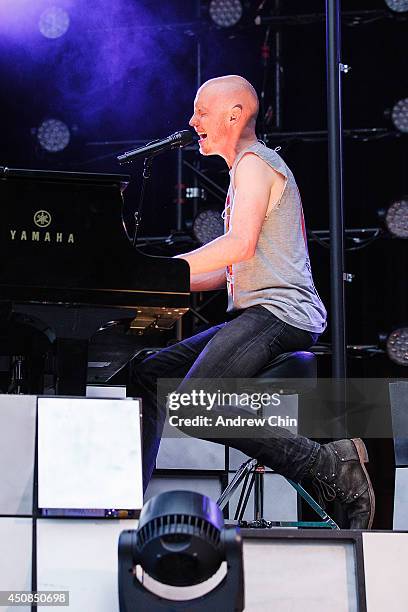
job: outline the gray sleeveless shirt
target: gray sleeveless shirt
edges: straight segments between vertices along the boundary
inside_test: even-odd
[[[256,154],[285,178],[285,186],[279,202],[268,210],[260,233],[254,256],[248,260],[231,265],[227,270],[228,311],[247,308],[254,305],[262,305],[284,322],[313,333],[322,333],[326,326],[326,310],[314,286],[309,259],[301,198],[293,174],[277,152],[258,142],[241,151],[238,155],[230,171],[230,181],[225,210],[225,231],[228,231],[230,215],[234,205],[234,178],[237,165],[246,153]]]

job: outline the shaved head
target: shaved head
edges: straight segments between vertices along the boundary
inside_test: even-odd
[[[235,75],[229,75],[208,80],[198,89],[194,103],[194,112],[189,123],[200,136],[199,142],[200,152],[204,155],[221,155],[231,167],[237,151],[253,142],[257,142],[255,127],[259,106],[258,97],[254,88],[245,78]]]
[[[211,79],[205,82],[198,90],[197,96],[205,90],[215,101],[217,104],[225,110],[237,106],[241,108],[245,122],[255,124],[259,109],[259,103],[257,94],[253,86],[243,77],[236,75],[229,75]]]

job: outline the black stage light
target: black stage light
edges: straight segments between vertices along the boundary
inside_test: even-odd
[[[396,129],[404,133],[408,133],[408,98],[405,98],[398,101],[394,106],[391,112],[391,118],[393,122]]]
[[[211,209],[206,209],[198,213],[193,222],[193,233],[198,242],[205,244],[224,234],[224,225],[223,220],[219,211]]]
[[[209,7],[209,11],[211,18],[216,25],[227,28],[235,26],[240,20],[243,14],[243,7],[240,0],[211,0]]]
[[[210,611],[215,612],[242,611],[244,606],[242,542],[238,529],[226,529],[221,511],[214,501],[204,495],[187,491],[172,491],[162,493],[150,499],[142,509],[138,529],[121,532],[119,540],[119,598],[120,612],[168,610]],[[187,587],[203,583],[216,573],[223,561],[227,562],[227,572],[219,584],[204,595],[190,600],[170,600],[156,594],[144,587],[136,575],[136,569],[139,565],[152,579],[168,586]]]
[[[408,327],[402,327],[391,332],[388,337],[386,343],[386,351],[390,359],[399,365],[408,366]]]
[[[392,11],[401,13],[404,12],[408,11],[408,0],[385,0],[385,1],[387,5]]]

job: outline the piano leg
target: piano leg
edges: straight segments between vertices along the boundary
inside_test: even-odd
[[[56,395],[79,396],[86,396],[86,391],[88,360],[88,339],[78,339],[56,338],[56,373],[57,377],[56,384]]]

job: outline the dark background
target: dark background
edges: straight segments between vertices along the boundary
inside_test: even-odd
[[[1,2],[0,15],[0,166],[59,169],[89,172],[121,172],[114,155],[131,147],[134,142],[163,137],[187,126],[198,82],[231,72],[248,78],[260,94],[265,82],[265,107],[274,106],[274,40],[276,25],[253,25],[260,0],[245,3],[244,17],[238,25],[229,29],[215,27],[208,14],[208,2],[193,0],[100,0],[90,3],[83,0],[18,0]],[[408,96],[406,49],[407,21],[388,11],[384,0],[343,0],[342,11],[377,11],[359,19],[344,15],[342,61],[353,68],[343,79],[344,129],[382,128],[388,131],[379,138],[344,137],[344,203],[347,228],[383,227],[377,212],[407,194],[407,137],[396,134],[388,113],[399,99]],[[281,153],[296,176],[303,199],[307,228],[314,230],[328,229],[327,141],[324,135],[305,138],[287,132],[326,130],[325,3],[321,0],[266,0],[260,14],[264,18],[278,13],[293,17],[281,25],[282,54],[281,137],[275,127],[275,115],[265,129],[261,115],[259,127],[270,146],[282,146]],[[384,235],[364,248],[346,253],[346,270],[356,276],[347,287],[347,336],[349,345],[378,345],[378,335],[408,324],[407,242]],[[176,153],[169,152],[156,159],[146,202],[140,236],[166,236],[176,229]],[[350,351],[351,374],[358,376],[406,376],[406,368],[396,366],[383,353]],[[71,128],[71,142],[63,152],[49,154],[39,146],[34,130],[47,117],[59,118]],[[54,40],[43,37],[37,25],[40,14],[51,4],[65,8],[72,21],[66,35]],[[328,249],[311,240],[309,247],[317,286],[330,312]],[[133,180],[126,192],[124,216],[130,232],[140,186],[141,162],[128,167]],[[201,170],[225,188],[228,177],[223,160],[215,158],[200,158]],[[213,322],[222,319],[225,300],[218,296],[203,313]],[[183,230],[189,231],[197,204],[185,199],[183,210]],[[270,61],[265,67],[260,49],[267,36],[270,47]],[[184,167],[182,180],[185,185],[194,185],[194,176]],[[222,204],[208,195],[204,207],[222,209]],[[190,163],[197,163],[198,153],[193,150],[182,153]],[[330,325],[320,342],[330,344]],[[197,323],[186,318],[186,334]],[[347,241],[348,248],[359,246]]]

